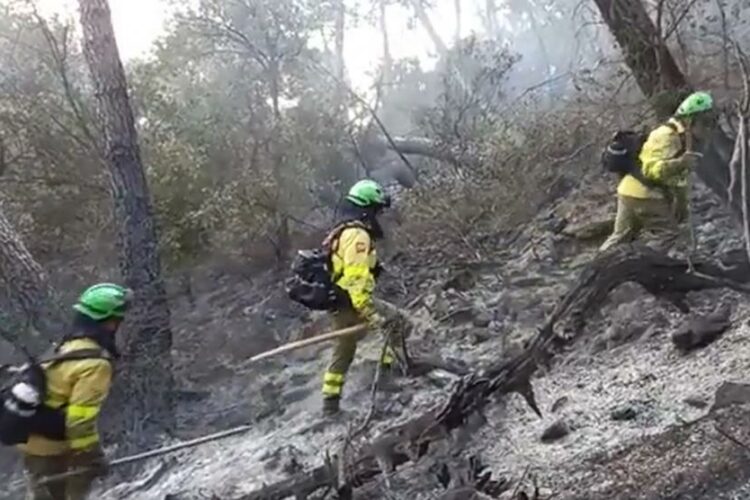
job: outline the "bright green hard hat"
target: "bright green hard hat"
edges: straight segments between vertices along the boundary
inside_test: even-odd
[[[123,318],[126,310],[132,297],[132,291],[128,288],[113,284],[107,283],[102,283],[93,286],[84,291],[73,308],[80,313],[96,321],[102,321],[113,317],[118,318]]]
[[[709,111],[713,108],[713,98],[709,93],[700,91],[702,92],[696,92],[690,95],[680,104],[675,113],[675,116],[680,117],[686,117]]]
[[[346,198],[353,203],[361,207],[378,206],[384,206],[386,207],[390,205],[390,198],[379,184],[373,180],[365,179],[357,182],[351,187]]]

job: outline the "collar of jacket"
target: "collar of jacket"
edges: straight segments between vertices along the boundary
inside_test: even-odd
[[[97,348],[103,349],[105,351],[115,360],[119,358],[120,354],[115,342],[115,334],[103,333],[94,334],[86,332],[78,331],[65,337],[60,345],[61,349],[67,342],[78,340],[86,340],[91,342]]]
[[[686,128],[684,124],[678,119],[674,117],[673,117],[668,120],[670,124],[674,125],[676,130],[678,134],[683,134],[686,132]]]
[[[336,222],[335,227],[345,223],[355,221],[363,223],[371,237],[375,240],[379,240],[384,237],[384,233],[382,227],[379,222],[377,216],[377,210],[373,207],[367,207],[365,208],[357,206],[345,199],[337,209],[335,218]]]

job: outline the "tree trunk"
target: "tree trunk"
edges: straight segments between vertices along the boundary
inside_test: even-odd
[[[136,302],[130,315],[126,349],[125,380],[119,384],[127,398],[128,410],[133,410],[135,418],[154,431],[171,431],[174,423],[173,392],[174,387],[171,358],[172,338],[169,307],[161,271],[157,235],[149,193],[140,154],[132,109],[130,105],[125,75],[114,36],[108,0],[79,0],[81,21],[84,38],[84,51],[97,97],[99,118],[103,131],[104,155],[111,174],[111,184],[118,229],[121,268],[126,284],[136,291]]]
[[[284,209],[286,200],[285,195],[285,188],[286,182],[283,170],[283,159],[284,153],[282,143],[284,136],[282,132],[282,116],[280,108],[280,95],[281,91],[280,84],[281,75],[280,74],[279,60],[274,54],[268,68],[269,82],[273,112],[273,121],[272,125],[273,139],[269,143],[273,177],[276,184],[276,193],[274,201],[276,234],[275,238],[276,258],[279,265],[285,262],[290,248],[289,218]]]
[[[447,46],[435,29],[422,3],[422,0],[410,0],[413,6],[417,17],[433,43],[440,56],[445,58],[448,53],[448,48]]]
[[[35,261],[6,217],[0,209],[0,279],[8,286],[12,302],[23,314],[23,321],[13,321],[13,323],[25,324],[34,328],[25,328],[31,335],[23,336],[24,332],[12,326],[3,329],[2,334],[7,340],[19,348],[23,348],[35,355],[41,354],[52,342],[59,339],[67,320],[41,266]]]
[[[472,158],[465,155],[460,158],[447,148],[442,147],[433,140],[429,138],[421,137],[392,137],[392,143],[383,137],[377,137],[374,142],[380,148],[385,148],[399,152],[405,155],[412,155],[421,156],[447,162],[453,165],[464,164],[475,164],[480,161],[476,158]]]
[[[604,20],[623,51],[626,63],[630,67],[639,86],[647,97],[656,98],[663,92],[684,92],[689,88],[686,79],[652,21],[641,0],[595,0]],[[671,115],[676,106],[670,105],[656,111],[663,117]]]
[[[640,0],[595,0],[603,18],[622,50],[635,79],[643,93],[650,98],[657,114],[662,119],[671,115],[681,99],[690,88],[686,78],[678,66]],[[709,188],[730,205],[732,211],[740,221],[743,209],[739,183],[733,187],[732,197],[727,194],[730,183],[730,171],[728,166],[732,156],[734,142],[717,128],[711,141],[703,150],[704,158],[697,170],[697,174]]]
[[[537,39],[542,60],[544,67],[544,77],[546,78],[550,76],[550,69],[552,64],[552,60],[548,51],[537,15],[535,11],[535,7],[530,1],[527,11],[532,32]],[[551,100],[551,94],[547,98]]]
[[[461,0],[454,0],[455,24],[454,42],[457,46],[461,42],[462,29],[462,15]]]
[[[493,39],[497,36],[498,32],[497,15],[497,8],[495,0],[486,0],[485,7],[485,29],[490,38]]]
[[[379,0],[379,9],[380,11],[379,22],[382,39],[383,49],[383,81],[387,87],[392,81],[393,59],[390,48],[389,33],[388,34],[386,9],[387,7],[386,0]]]
[[[345,21],[346,12],[344,0],[335,0],[335,17],[334,38],[336,65],[335,72],[337,79],[336,106],[337,111],[339,111],[345,99],[346,91],[344,87],[345,70],[344,51]]]
[[[453,73],[460,88],[464,91],[468,90],[468,85],[460,71],[449,59],[450,54],[447,46],[435,29],[422,3],[422,0],[410,0],[413,6],[417,17],[420,22],[435,46],[438,53],[445,63],[448,70]]]

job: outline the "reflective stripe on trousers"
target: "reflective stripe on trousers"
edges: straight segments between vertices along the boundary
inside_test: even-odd
[[[324,381],[322,391],[325,396],[334,397],[338,397],[341,395],[344,383],[345,378],[344,374],[335,373],[331,372],[326,372],[324,376]]]

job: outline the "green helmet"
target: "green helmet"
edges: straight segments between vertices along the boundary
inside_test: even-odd
[[[365,179],[357,182],[351,187],[346,198],[356,205],[361,207],[378,206],[386,207],[390,206],[390,198],[379,184],[373,180]]]
[[[79,298],[77,303],[72,307],[78,312],[96,321],[102,321],[111,318],[123,318],[126,310],[132,297],[132,291],[128,288],[113,284],[107,283],[101,283],[88,288]]]
[[[702,112],[710,111],[713,107],[713,98],[709,93],[700,91],[702,92],[696,92],[690,95],[680,104],[675,113],[675,116],[680,117],[688,117]]]

